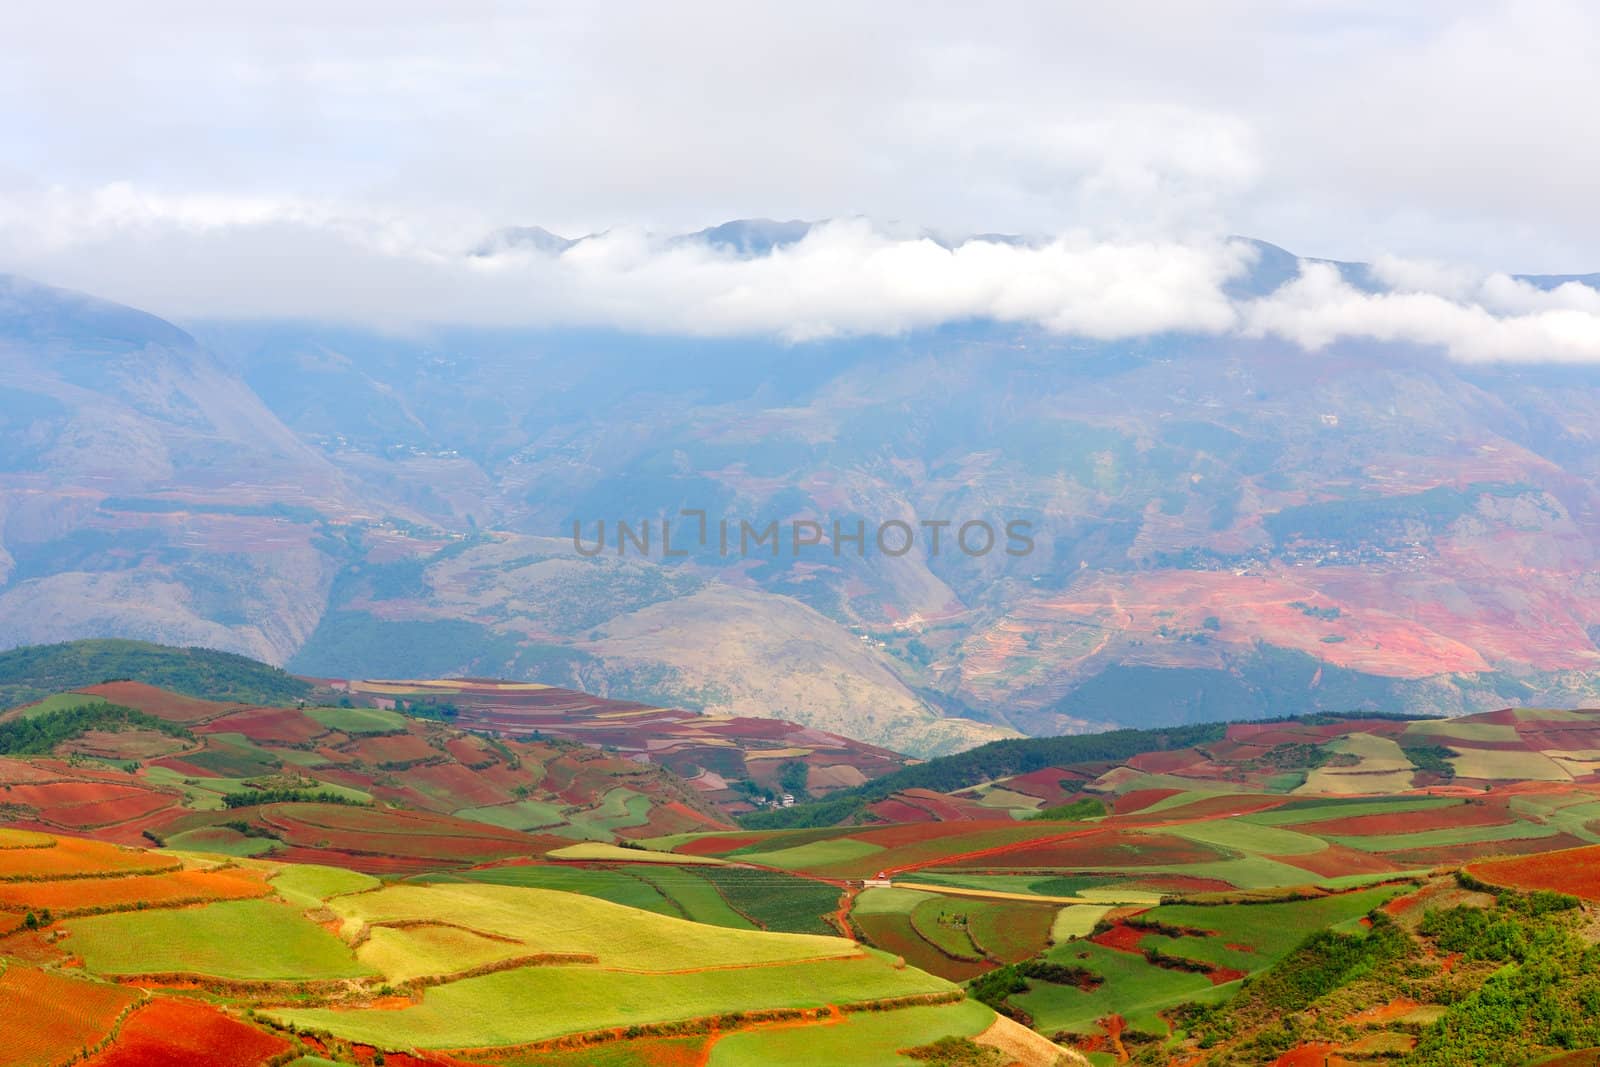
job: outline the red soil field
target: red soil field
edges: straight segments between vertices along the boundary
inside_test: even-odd
[[[391,736],[361,738],[354,749],[354,754],[362,759],[373,763],[414,761],[440,757],[442,753],[431,746],[420,736],[406,734]]]
[[[459,763],[412,767],[405,773],[404,781],[412,790],[430,797],[449,797],[453,807],[473,807],[494,805],[511,799],[506,791],[500,788],[483,772],[473,771]]]
[[[1331,845],[1326,849],[1313,853],[1293,856],[1269,857],[1278,862],[1305,870],[1319,877],[1332,878],[1347,875],[1391,872],[1401,869],[1392,862],[1382,856],[1339,845]]]
[[[1336,1053],[1337,1045],[1324,1042],[1304,1045],[1285,1053],[1274,1061],[1271,1067],[1351,1067],[1351,1062]]]
[[[10,1067],[51,1067],[102,1041],[115,1024],[121,1013],[138,999],[138,992],[115,985],[78,980],[14,963],[0,975],[0,1002],[5,1008],[0,1060]]]
[[[157,904],[174,901],[240,899],[267,895],[270,891],[258,873],[239,870],[213,871],[184,870],[164,874],[138,875],[116,878],[82,878],[59,881],[0,883],[0,908],[47,908],[59,913],[99,907],[132,907],[142,903]]]
[[[113,1046],[86,1061],[91,1067],[168,1067],[173,1064],[205,1064],[209,1067],[254,1067],[290,1051],[288,1041],[254,1028],[204,1004],[183,1000],[159,998],[138,1009],[126,1020]]]
[[[1390,852],[1382,854],[1393,862],[1413,866],[1427,866],[1459,863],[1496,856],[1520,856],[1557,850],[1570,850],[1589,843],[1571,834],[1561,833],[1549,837],[1532,839],[1516,839]]]
[[[1542,889],[1571,894],[1592,901],[1600,901],[1600,846],[1592,846],[1474,863],[1466,869],[1474,876],[1490,884],[1525,890]]]
[[[56,838],[53,846],[45,848],[0,850],[0,882],[39,877],[68,877],[109,872],[137,873],[170,869],[177,863],[169,857],[153,853],[129,851],[109,844],[77,838],[61,836]]]
[[[274,804],[262,809],[261,820],[279,831],[286,844],[304,848],[327,849],[348,854],[438,860],[444,862],[471,862],[528,854],[534,850],[533,839],[526,835],[432,813],[309,804]]]
[[[1517,821],[1504,799],[1486,802],[1472,802],[1413,812],[1374,814],[1347,817],[1295,825],[1289,828],[1317,835],[1354,836],[1390,835],[1450,828],[1499,826]]]
[[[1148,936],[1148,931],[1118,922],[1109,929],[1090,938],[1093,943],[1115,950],[1142,955],[1144,950],[1139,946],[1144,937]]]
[[[1050,802],[1067,794],[1059,784],[1061,780],[1082,780],[1086,777],[1079,772],[1067,771],[1057,768],[1045,768],[1040,770],[1016,776],[1003,783],[1005,788],[1031,796],[1037,796]]]
[[[42,818],[67,828],[84,829],[108,826],[144,817],[177,805],[180,799],[174,795],[147,790],[136,790],[121,796],[97,802],[50,809],[41,813]]]
[[[12,786],[5,794],[6,801],[40,809],[47,809],[85,803],[98,802],[139,791],[126,786],[112,786],[101,782],[85,781],[59,781],[46,784]]]
[[[931,812],[924,808],[917,807],[899,799],[890,798],[870,805],[868,809],[871,813],[886,822],[895,823],[930,822],[937,821]]]
[[[239,732],[258,742],[293,744],[309,742],[326,734],[328,729],[296,709],[276,708],[251,708],[229,714],[203,726],[203,732]]]
[[[180,723],[194,723],[215,718],[238,705],[214,702],[180,695],[142,683],[125,681],[107,683],[83,688],[77,692],[100,696],[112,703],[136,708],[157,717]]]
[[[1150,752],[1137,755],[1127,760],[1127,766],[1149,773],[1168,773],[1182,769],[1202,760],[1202,755],[1193,749],[1182,749],[1172,751]]]
[[[747,833],[743,834],[720,834],[692,840],[677,846],[674,851],[688,855],[702,856],[711,855],[722,855],[764,840],[771,835],[763,833]]]
[[[1115,798],[1113,802],[1113,812],[1118,815],[1127,814],[1140,811],[1159,801],[1178,794],[1181,790],[1173,789],[1150,788],[1130,791]]]

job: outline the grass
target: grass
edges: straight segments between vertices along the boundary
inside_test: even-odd
[[[339,868],[308,864],[295,864],[285,866],[270,879],[270,884],[278,894],[291,902],[312,908],[337,895],[375,889],[382,885],[378,880],[367,875]]]
[[[439,884],[431,885],[394,885],[375,892],[333,898],[328,906],[345,919],[348,931],[362,924],[400,920],[447,921],[473,930],[525,942],[529,952],[589,953],[598,956],[602,963],[639,971],[676,970],[688,965],[706,967],[768,963],[858,955],[858,947],[842,938],[726,929],[621,906],[601,899],[538,889],[491,885]]]
[[[869,953],[861,958],[676,974],[641,974],[581,966],[537,967],[494,973],[427,989],[419,1005],[397,1010],[341,1011],[322,1009],[275,1011],[263,1013],[288,1024],[327,1030],[338,1036],[383,1047],[449,1048],[513,1044],[612,1027],[686,1020],[716,1014],[772,1008],[815,1007],[953,990],[952,984],[915,970],[895,968],[885,956]]]
[[[838,907],[840,892],[838,887],[778,872],[727,866],[700,868],[696,873],[717,887],[731,906],[766,929],[785,932],[832,935],[838,932],[823,918]]]
[[[402,714],[382,709],[361,707],[353,708],[315,707],[304,709],[306,715],[325,727],[353,735],[391,732],[405,729],[409,720]]]
[[[332,934],[302,916],[293,908],[269,899],[214,903],[196,908],[137,911],[68,920],[70,950],[82,957],[88,970],[109,974],[130,974],[175,972],[243,980],[313,980],[355,977],[374,973],[354,958],[347,946]]]
[[[814,1067],[818,1064],[848,1064],[854,1067],[874,1067],[878,1065],[913,1065],[920,1062],[898,1054],[901,1049],[929,1044],[945,1036],[973,1037],[993,1023],[994,1013],[984,1005],[970,1000],[954,1004],[908,1008],[893,1011],[849,1014],[839,1022],[826,1025],[751,1030],[725,1036],[713,1046],[708,1067]]]
[[[1240,852],[1274,856],[1304,855],[1322,851],[1328,847],[1324,840],[1303,833],[1230,819],[1190,823],[1167,828],[1164,832],[1190,840]]]

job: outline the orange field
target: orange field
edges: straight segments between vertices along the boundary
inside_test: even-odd
[[[164,1067],[175,1064],[205,1064],[211,1067],[254,1067],[290,1051],[289,1042],[250,1026],[206,1005],[175,999],[155,999],[129,1016],[113,1046],[86,1061],[94,1067]]]
[[[1600,846],[1589,846],[1553,852],[1483,861],[1469,865],[1467,871],[1489,884],[1524,890],[1549,890],[1578,896],[1591,901],[1600,901]]]
[[[13,963],[0,976],[0,1005],[4,1005],[0,1059],[9,1067],[50,1067],[105,1039],[123,1011],[138,999],[139,992],[114,985],[75,979]]]
[[[111,873],[138,873],[173,869],[178,864],[169,857],[157,854],[124,850],[118,846],[73,837],[57,837],[54,845],[43,848],[10,849],[0,850],[0,882],[37,878],[68,878]]]
[[[112,908],[195,900],[240,899],[267,895],[270,891],[258,873],[238,870],[212,871],[185,870],[162,874],[99,878],[83,878],[58,881],[25,881],[0,884],[0,909],[47,908],[59,913],[102,907]]]

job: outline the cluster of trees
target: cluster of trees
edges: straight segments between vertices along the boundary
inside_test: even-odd
[[[232,809],[276,803],[297,802],[308,802],[357,806],[370,806],[365,802],[330,790],[314,790],[295,788],[264,788],[226,794],[223,799],[226,808]]]
[[[107,703],[93,703],[77,707],[10,721],[0,725],[0,755],[25,756],[50,754],[56,746],[94,730],[148,729],[187,740],[193,740],[194,734],[186,728],[129,707]]]

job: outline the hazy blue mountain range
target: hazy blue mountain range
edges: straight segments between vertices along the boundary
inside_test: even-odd
[[[1169,335],[1110,344],[983,322],[886,337],[809,342],[685,339],[596,330],[439,329],[402,335],[305,322],[171,322],[85,296],[6,277],[0,292],[0,645],[111,635],[237,650],[314,675],[472,674],[530,678],[660,702],[801,720],[902,749],[932,753],[995,736],[1330,709],[1467,710],[1519,701],[1575,704],[1599,695],[1600,373],[1580,368],[1466,366],[1408,346],[1346,343],[1314,355],[1283,342]],[[1029,521],[1035,547],[1029,556],[943,554],[836,556],[828,545],[738,559],[695,544],[687,558],[585,557],[573,550],[572,523],[673,519],[685,508],[737,522]],[[800,237],[808,224],[751,219],[688,235],[751,256]],[[1268,293],[1295,275],[1296,257],[1266,244],[1239,292]],[[558,255],[571,241],[532,227],[496,233],[485,248],[521,243]],[[1380,284],[1362,264],[1338,265],[1353,286]]]

